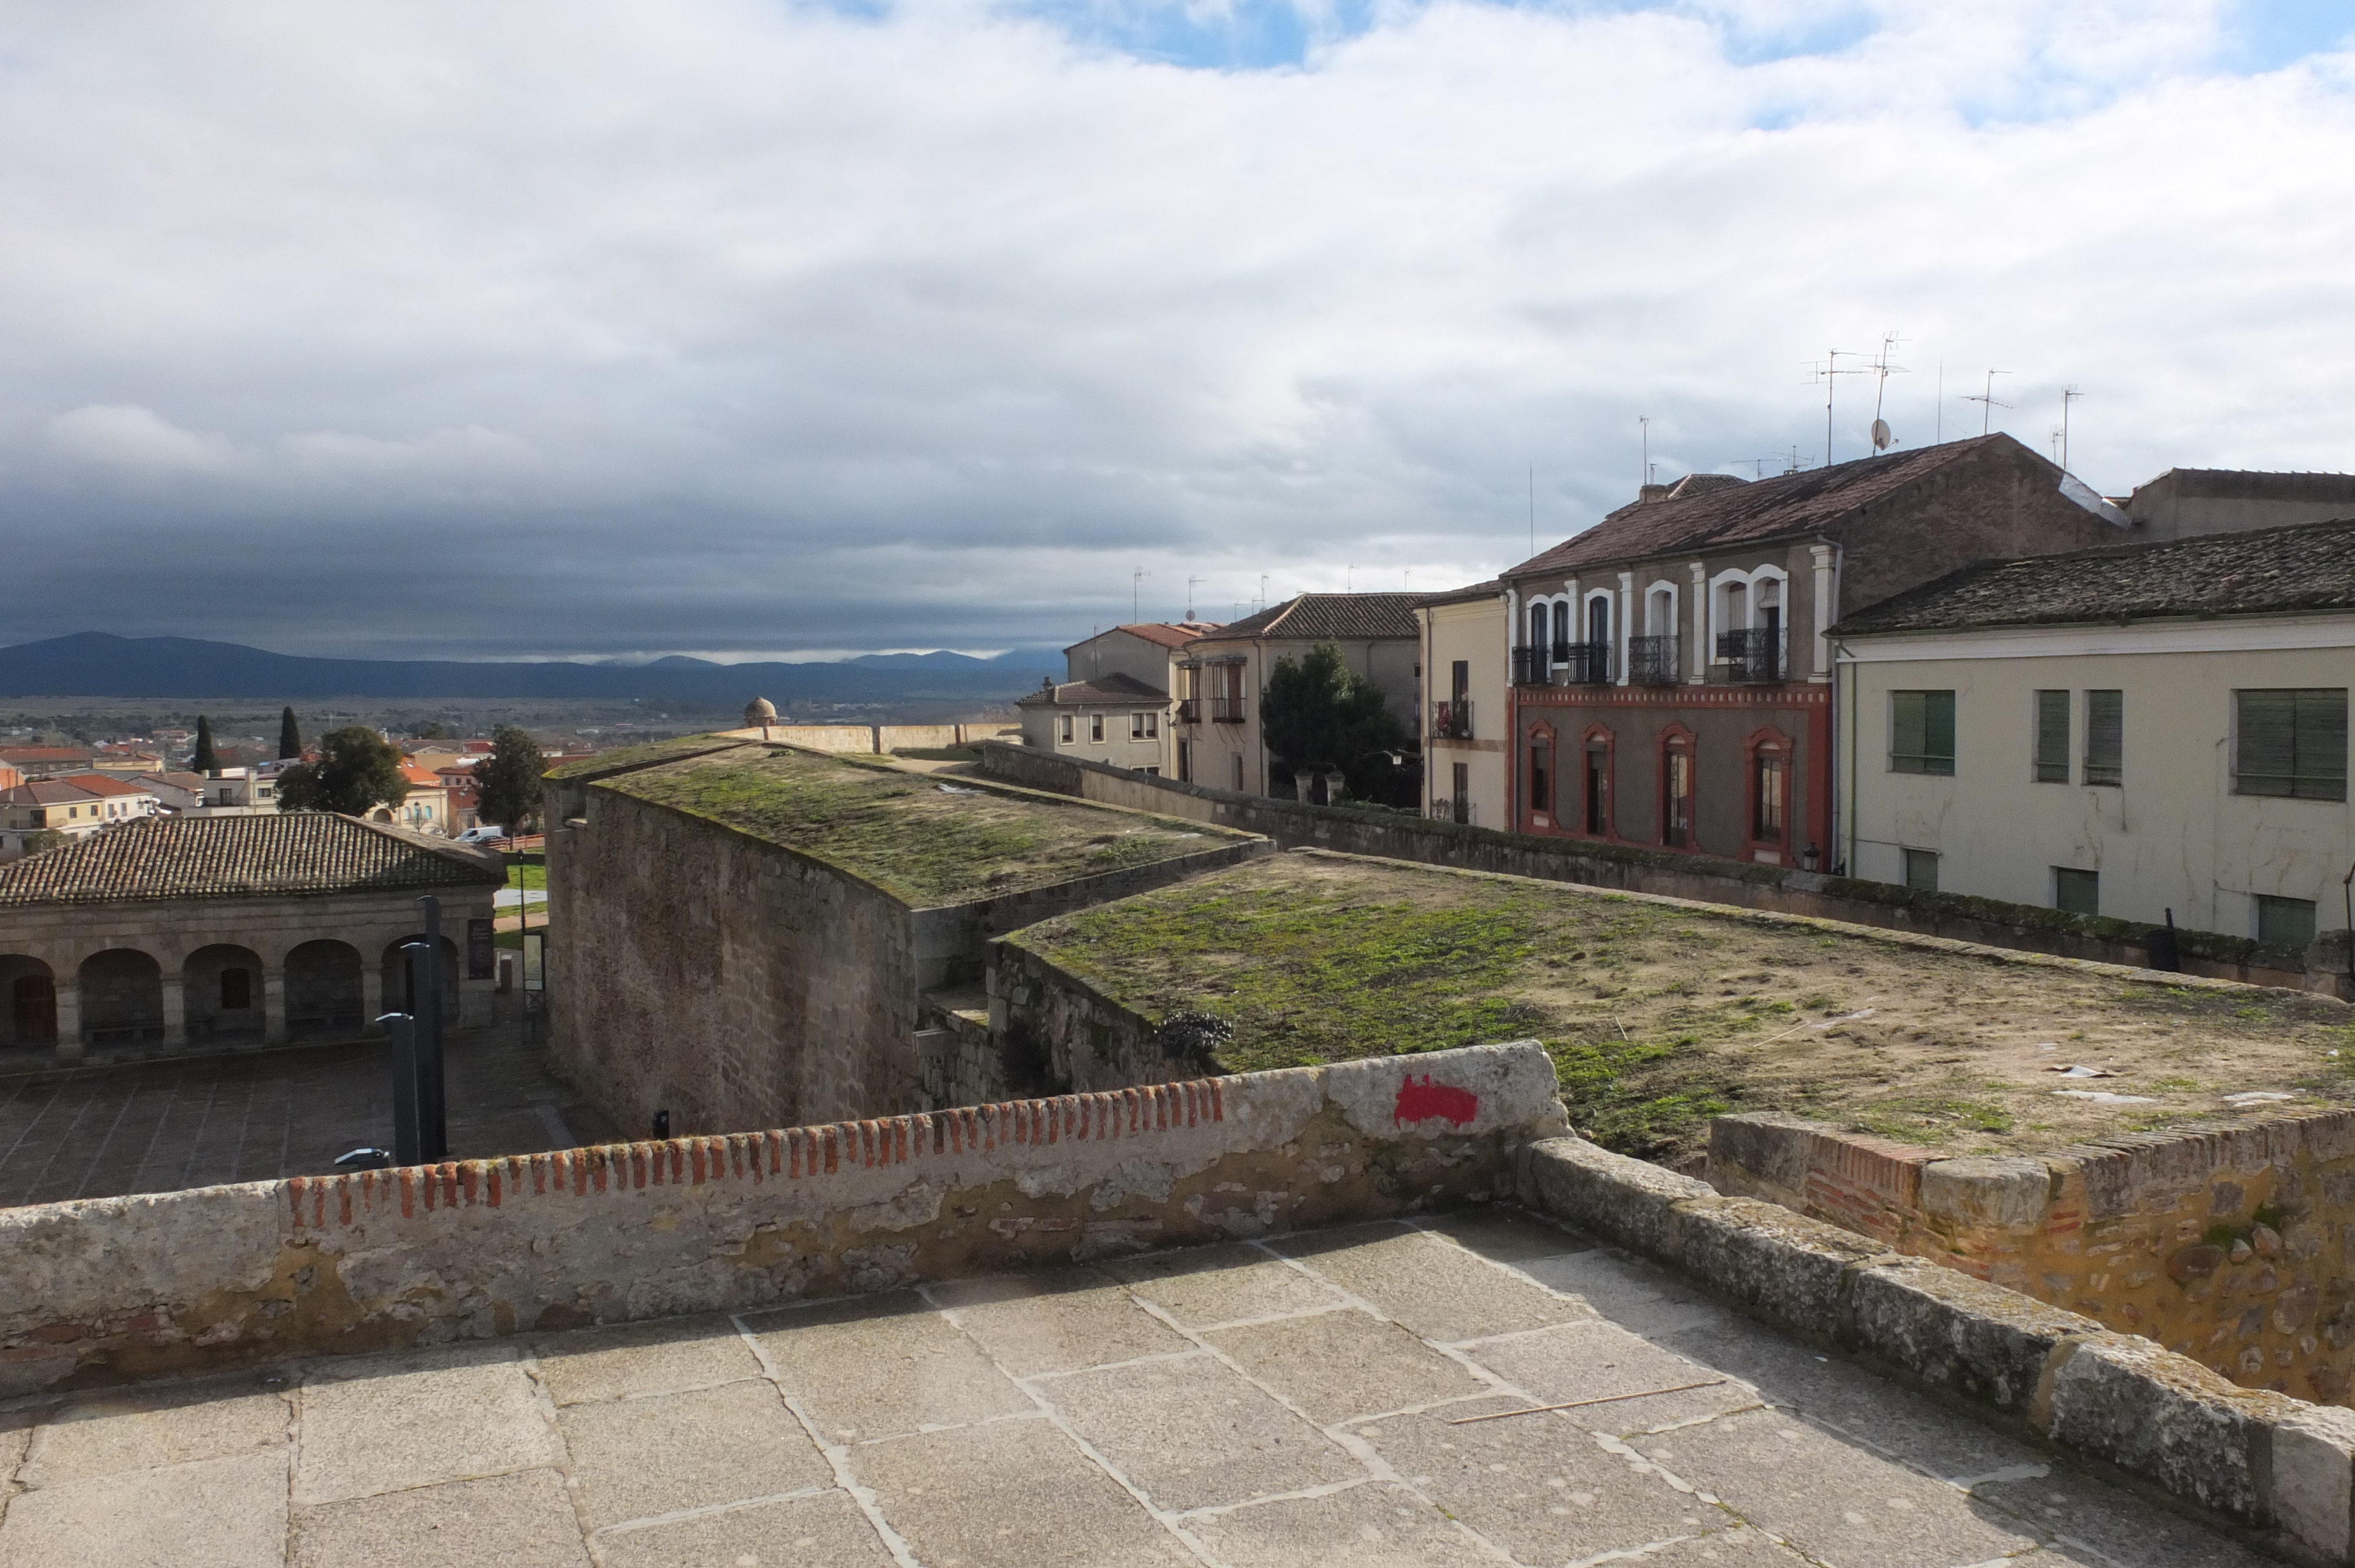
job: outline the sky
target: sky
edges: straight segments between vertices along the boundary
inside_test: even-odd
[[[806,657],[870,650],[1059,645],[1135,614],[1224,620],[1302,589],[1447,588],[1490,575],[1630,501],[1646,471],[1759,473],[1865,456],[1876,401],[1903,447],[1998,427],[2050,455],[2069,387],[2069,467],[2112,495],[2174,466],[2355,470],[2355,10],[2339,0],[1873,0],[1515,5],[1458,0],[222,0],[207,5],[14,0],[0,35],[0,643],[89,630],[221,638],[294,652],[387,657]]]

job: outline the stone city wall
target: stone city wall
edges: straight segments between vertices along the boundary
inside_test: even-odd
[[[774,725],[717,732],[730,738],[770,741],[827,753],[872,755],[900,751],[966,747],[1019,733],[1019,726],[998,721],[932,725],[874,726],[841,725]]]
[[[1220,789],[991,741],[980,746],[982,772],[1036,789],[1263,834],[1284,848],[1312,847],[1801,915],[1948,939],[2139,968],[2147,963],[2145,925],[1950,894],[1934,894],[1853,878],[1643,847],[1535,837],[1356,804],[1324,806]],[[2307,949],[2273,947],[2215,933],[2179,932],[2182,972],[2355,999],[2346,931],[2326,931]]]
[[[1525,1204],[1676,1268],[1745,1312],[1976,1409],[1994,1423],[2094,1462],[2131,1487],[2222,1519],[2296,1562],[2355,1563],[2355,1410],[2311,1404],[2276,1391],[2244,1389],[2140,1336],[2109,1331],[2097,1321],[1756,1199],[1721,1195],[1706,1184],[1566,1137],[1536,1144],[1523,1153],[1519,1191]]]
[[[1766,1115],[1720,1118],[1712,1127],[1709,1180],[1718,1191],[1768,1201],[2152,1340],[2239,1384],[2345,1404],[2355,1372],[2355,1111],[2334,1111],[2232,1126],[2133,1135],[2033,1156],[1943,1159],[1934,1151]]]
[[[1519,1148],[1566,1129],[1549,1056],[1534,1041],[806,1128],[81,1201],[0,1211],[8,1288],[0,1292],[0,1396],[287,1353],[346,1353],[668,1315],[732,1309],[1445,1207],[1511,1194]]]

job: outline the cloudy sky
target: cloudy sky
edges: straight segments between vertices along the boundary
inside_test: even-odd
[[[1890,352],[1902,373],[1838,380],[1831,457],[1861,456],[1876,390],[1902,444],[1977,431],[1990,367],[1999,425],[2044,451],[2072,384],[2071,467],[2113,494],[2174,465],[2355,470],[2355,24],[2342,0],[1882,0],[1506,5],[1442,0],[223,0],[205,5],[12,0],[0,30],[0,643],[88,629],[220,637],[299,652],[461,656],[743,655],[1061,641],[1127,615],[1229,617],[1263,591],[1454,586],[1523,556],[1550,543],[1633,496],[1645,428],[1662,475],[1824,461],[1826,351]]]

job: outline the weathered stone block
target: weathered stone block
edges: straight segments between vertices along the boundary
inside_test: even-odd
[[[1888,1258],[1857,1269],[1851,1277],[1839,1337],[1853,1349],[1932,1383],[2044,1425],[2047,1413],[2038,1408],[2038,1393],[2054,1351],[2070,1340],[2102,1333],[2100,1323],[1924,1260]]]
[[[1678,1249],[1673,1257],[1720,1293],[1803,1331],[1828,1333],[1838,1320],[1844,1278],[1853,1265],[1887,1255],[1884,1247],[1834,1225],[1796,1216],[1774,1204],[1748,1199],[1714,1197],[1678,1204]]]
[[[1802,1202],[1819,1134],[1831,1130],[1820,1124],[1778,1115],[1763,1113],[1714,1118],[1710,1132],[1710,1167],[1715,1185],[1730,1194],[1772,1197],[1775,1202]]]
[[[1522,1151],[1518,1187],[1521,1202],[1590,1232],[1657,1258],[1674,1257],[1678,1202],[1717,1196],[1708,1183],[1611,1152],[1573,1135],[1542,1140]]]
[[[2054,1373],[2049,1435],[2070,1446],[2150,1479],[2175,1496],[2249,1523],[2262,1522],[2267,1500],[2263,1488],[2264,1447],[2270,1434],[2263,1418],[2271,1402],[2294,1410],[2298,1402],[2248,1393],[2197,1364],[2136,1336],[2105,1334],[2081,1341]]]
[[[2051,1175],[2041,1160],[2015,1157],[1967,1157],[1928,1163],[1922,1172],[1921,1206],[1926,1214],[1958,1225],[2016,1228],[2039,1224],[2046,1218]]]
[[[2275,1424],[2272,1433],[2273,1521],[2296,1543],[2328,1562],[2344,1562],[2355,1554],[2355,1411],[2334,1407],[2307,1407]]]

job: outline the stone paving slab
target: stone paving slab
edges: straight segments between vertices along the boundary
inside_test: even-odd
[[[0,1568],[654,1568],[804,1564],[912,1568],[1558,1568],[1611,1554],[1654,1568],[2256,1568],[2256,1554],[1893,1385],[1735,1316],[1650,1266],[1517,1212],[1493,1209],[1428,1223],[1373,1225],[739,1315],[542,1334],[390,1355],[282,1363],[231,1376],[28,1398],[0,1406]]]

